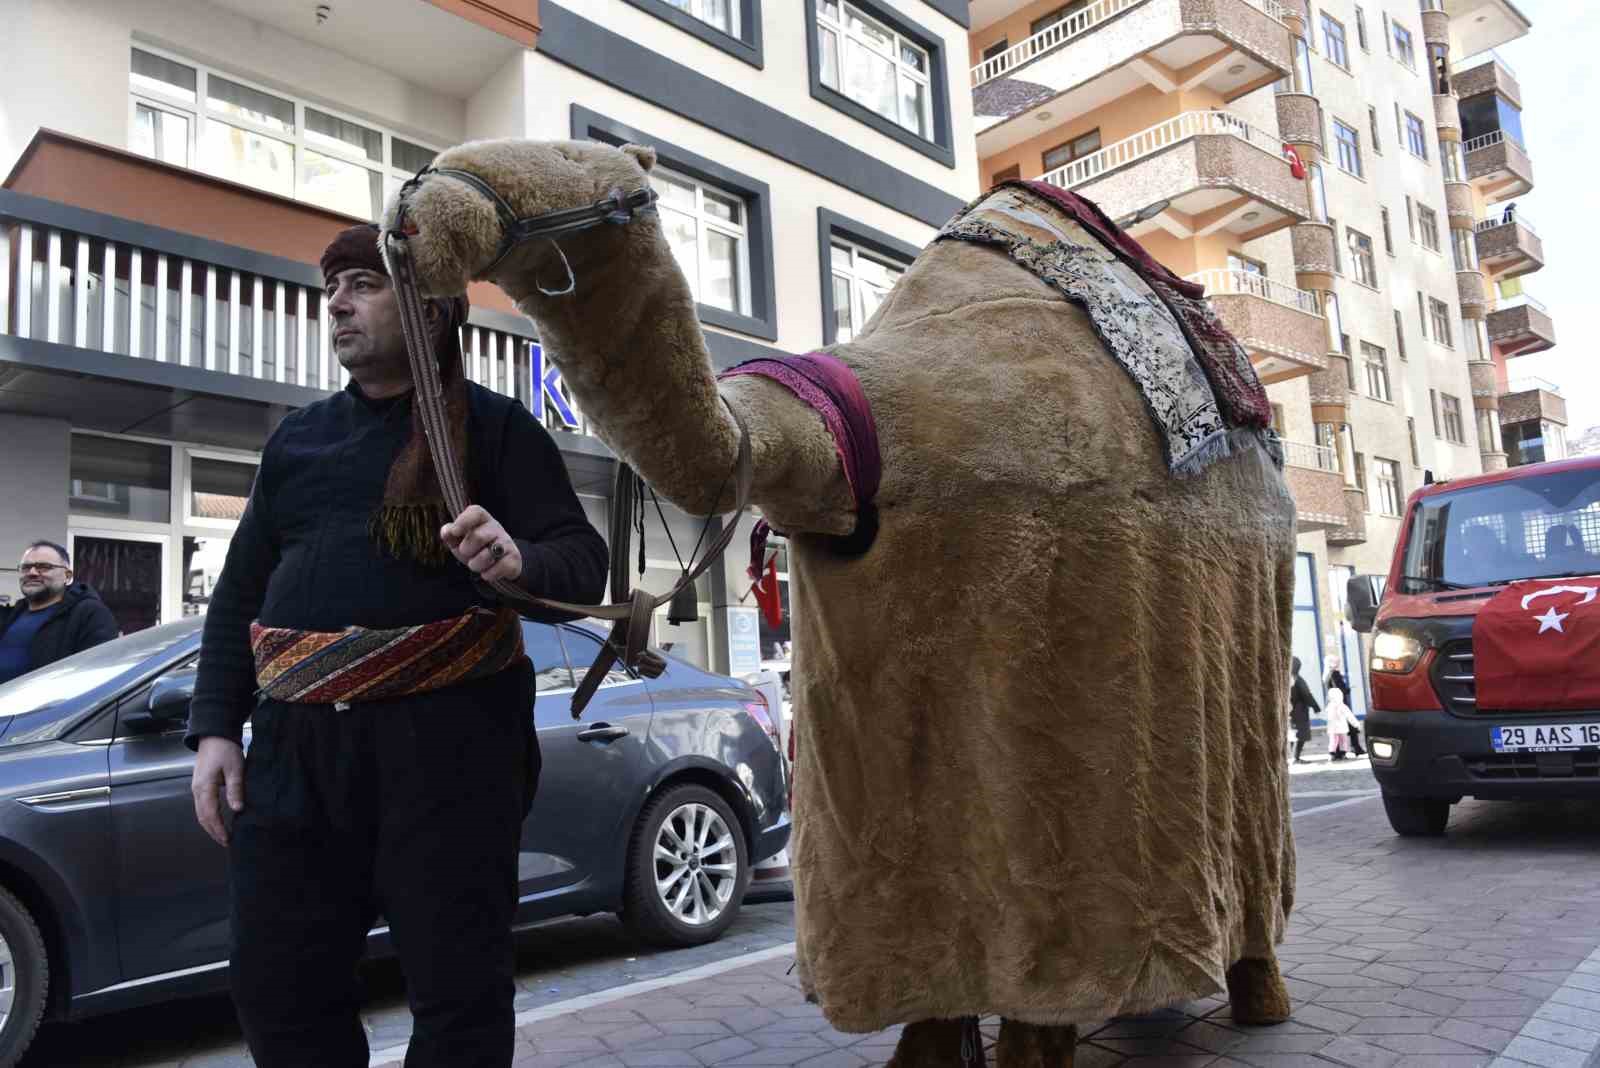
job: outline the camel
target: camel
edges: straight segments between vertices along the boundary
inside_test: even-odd
[[[1000,1015],[1000,1068],[1070,1066],[1077,1026],[1226,992],[1238,1023],[1281,1023],[1292,1008],[1274,956],[1293,901],[1294,865],[1282,740],[1292,609],[1295,515],[1268,432],[1224,423],[1179,329],[1148,287],[1055,200],[1030,187],[1001,188],[976,202],[921,253],[858,336],[826,350],[856,376],[876,427],[882,470],[870,546],[840,550],[865,515],[827,422],[791,388],[767,376],[716,376],[690,291],[654,216],[502,249],[502,217],[477,183],[433,172],[404,190],[404,231],[422,290],[430,297],[461,293],[472,278],[492,280],[536,323],[542,344],[603,441],[664,496],[692,515],[729,511],[741,424],[749,429],[755,506],[792,544],[796,766],[792,854],[800,986],[838,1030],[870,1033],[902,1024],[893,1066],[970,1064],[974,1016]],[[524,219],[647,188],[656,153],[640,145],[499,140],[461,144],[434,162],[481,179]],[[1191,430],[1207,443],[1177,459]],[[1073,288],[1107,286],[1100,305]],[[1246,360],[1243,385],[1261,394]]]

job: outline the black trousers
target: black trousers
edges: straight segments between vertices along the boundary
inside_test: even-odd
[[[233,945],[231,979],[235,1004],[252,1056],[264,1068],[365,1068],[370,1054],[359,1014],[357,971],[372,923],[387,922],[405,976],[414,1025],[406,1068],[506,1068],[513,1052],[514,948],[510,930],[516,908],[518,839],[537,781],[539,759],[532,719],[531,667],[449,690],[341,709],[267,702],[257,710],[246,768],[246,805],[233,824],[230,846]]]

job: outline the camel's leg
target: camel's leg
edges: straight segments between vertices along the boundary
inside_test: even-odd
[[[1003,1018],[995,1052],[996,1068],[1072,1068],[1077,1037],[1076,1027],[1068,1025],[1034,1025]]]
[[[1282,1023],[1290,1018],[1292,1006],[1275,958],[1269,956],[1265,958],[1245,958],[1231,965],[1225,977],[1234,1022],[1247,1025],[1258,1025]]]
[[[985,1068],[980,1037],[975,1043],[975,1050],[964,1049],[963,1041],[968,1029],[975,1032],[970,1020],[958,1019],[930,1019],[907,1024],[903,1029],[887,1068]],[[968,1062],[964,1064],[964,1053],[971,1055]]]

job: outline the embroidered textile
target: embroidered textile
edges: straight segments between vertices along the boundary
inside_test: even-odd
[[[251,625],[250,636],[260,694],[286,702],[345,705],[425,692],[498,673],[510,667],[524,654],[520,619],[515,611],[504,605],[497,610],[475,608],[459,616],[417,626],[389,629],[348,628],[337,633]]]

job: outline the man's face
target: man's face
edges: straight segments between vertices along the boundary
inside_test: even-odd
[[[341,272],[328,282],[329,312],[332,321],[331,344],[340,364],[350,372],[364,371],[387,377],[405,374],[408,360],[394,288],[385,275],[363,268],[351,268]]]
[[[32,603],[48,602],[61,595],[65,588],[71,582],[72,573],[58,553],[49,547],[37,547],[24,552],[19,566],[21,594]]]

